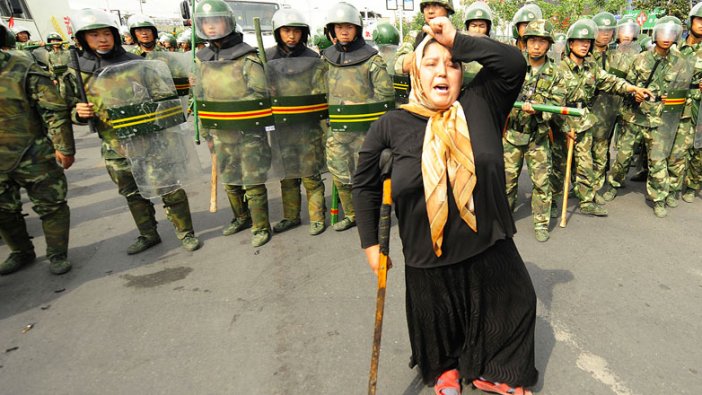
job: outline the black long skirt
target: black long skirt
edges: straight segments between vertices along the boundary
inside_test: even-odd
[[[428,269],[406,267],[406,310],[412,354],[411,367],[417,364],[426,385],[434,385],[439,376],[446,370],[459,369],[461,378],[470,381],[481,376],[491,381],[526,387],[536,384],[538,377],[534,359],[534,335],[536,312],[536,295],[529,275],[512,239],[500,241],[481,254],[456,264]]]

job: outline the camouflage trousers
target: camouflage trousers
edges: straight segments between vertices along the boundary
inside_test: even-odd
[[[272,158],[267,133],[263,132],[248,132],[228,130],[215,130],[212,134],[214,142],[214,149],[217,156],[218,172],[222,183],[232,185],[253,185],[264,184],[267,180]]]
[[[243,186],[237,185],[225,184],[225,190],[235,218],[243,221],[251,218],[252,222],[252,233],[261,230],[267,230],[270,232],[271,228],[269,220],[269,215],[267,195],[267,189],[264,184]]]
[[[602,125],[601,127],[605,127],[606,131],[602,133],[593,134],[593,143],[592,150],[594,179],[594,190],[599,191],[604,186],[605,182],[607,167],[609,160],[609,150],[611,142],[611,135],[610,131],[614,128],[615,125]]]
[[[300,219],[301,203],[301,197],[300,184],[302,183],[305,187],[308,204],[309,217],[311,222],[324,222],[325,218],[325,203],[324,194],[325,188],[320,175],[309,177],[285,179],[280,181],[281,187],[283,210],[283,218],[290,220]]]
[[[573,162],[571,166],[572,171],[575,175],[574,188],[574,192],[581,204],[592,202],[595,194],[594,185],[594,176],[592,154],[592,145],[593,139],[590,129],[576,134],[573,156]],[[562,146],[567,143],[567,136],[563,133],[555,133],[562,135],[557,138],[554,136],[554,144],[560,144],[557,161],[553,162],[552,180],[553,184],[552,186],[553,196],[562,192],[567,164],[567,150]]]
[[[111,179],[117,185],[119,194],[125,197],[130,211],[141,235],[149,235],[156,233],[157,223],[155,217],[155,211],[153,203],[140,194],[128,160],[124,158],[105,158],[106,168]],[[181,240],[189,235],[195,235],[187,196],[183,189],[179,189],[161,196],[168,220],[173,224],[177,237]]]
[[[40,217],[47,246],[46,252],[47,258],[66,258],[68,249],[70,220],[70,211],[66,201],[67,181],[62,168],[56,162],[53,149],[50,143],[46,141],[32,146],[15,169],[8,173],[0,173],[0,235],[12,252],[26,252],[35,250],[27,232],[25,220],[21,212],[21,204],[20,188],[25,188],[35,211]]]
[[[516,206],[518,187],[518,179],[522,169],[524,161],[526,161],[530,178],[533,184],[531,202],[534,228],[547,230],[549,226],[552,194],[549,178],[552,170],[550,142],[547,136],[536,141],[531,141],[527,146],[515,146],[503,138],[506,184],[506,191],[511,210]]]
[[[669,194],[680,194],[683,190],[685,177],[690,159],[690,155],[694,141],[695,129],[690,118],[681,119],[673,144],[672,149],[667,161],[669,177]]]
[[[324,143],[323,132],[318,125],[297,125],[293,126],[278,126],[274,134],[273,142],[279,151],[283,172],[282,179],[296,179],[313,176],[322,173],[324,169],[325,163]]]
[[[642,139],[641,127],[632,123],[622,122],[620,126],[620,132],[616,140],[616,155],[608,176],[607,181],[611,188],[620,188],[624,186],[624,182],[635,153],[635,149]]]
[[[685,187],[691,189],[696,190],[700,190],[702,187],[702,148],[698,149],[693,148],[690,152],[690,158],[685,181]]]
[[[359,152],[365,138],[365,132],[334,132],[330,131],[327,136],[326,145],[326,160],[329,171],[336,180],[343,184],[351,184],[353,175],[355,172]]]
[[[559,132],[558,129],[552,126],[552,135],[553,139],[551,143],[551,157],[552,167],[550,181],[552,196],[553,197],[563,192],[567,155],[567,139],[565,133]]]
[[[646,183],[647,198],[655,203],[660,202],[664,202],[669,193],[670,181],[668,170],[667,158],[657,154],[659,152],[663,152],[661,148],[663,144],[662,139],[656,128],[641,127],[641,131],[648,159],[648,175]]]

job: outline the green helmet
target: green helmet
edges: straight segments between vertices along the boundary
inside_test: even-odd
[[[547,20],[543,19],[538,19],[530,22],[527,26],[523,35],[524,40],[530,37],[540,37],[548,39],[552,44],[554,43],[553,30],[553,26],[551,22]]]
[[[513,27],[513,39],[519,39],[518,26],[521,23],[528,23],[534,20],[543,18],[542,13],[539,7],[533,4],[527,4],[518,10],[515,14],[512,21]]]
[[[158,33],[157,28],[155,24],[152,19],[145,15],[141,14],[136,14],[129,17],[128,22],[128,26],[130,34],[135,44],[138,44],[139,42],[135,32],[136,28],[151,28],[153,35],[155,41],[158,37]]]
[[[313,45],[315,45],[318,49],[320,51],[329,47],[332,46],[332,42],[329,40],[328,36],[324,33],[323,29],[320,28],[314,36],[313,39]]]
[[[110,28],[113,34],[115,43],[117,46],[121,42],[119,36],[119,28],[113,14],[107,12],[99,9],[93,9],[87,8],[77,12],[76,16],[71,19],[73,26],[73,31],[76,39],[84,50],[90,50],[84,38],[85,32],[98,29],[106,28]]]
[[[692,7],[689,13],[688,21],[688,26],[691,26],[693,16],[694,17],[698,17],[702,18],[702,3],[698,3],[693,7]]]
[[[381,23],[376,26],[375,32],[374,30],[373,35],[373,41],[378,45],[399,45],[400,39],[400,35],[398,29],[390,23]]]
[[[12,30],[16,37],[19,33],[26,32],[31,38],[31,34],[29,30],[25,26],[21,25],[15,25],[12,29]]]
[[[227,36],[236,30],[236,18],[229,4],[223,0],[203,0],[197,4],[194,17],[197,36],[204,40],[213,41]],[[222,34],[209,36],[202,30],[203,21],[207,18],[221,18],[227,25]]]
[[[159,40],[162,44],[169,43],[171,48],[173,48],[177,47],[177,41],[176,37],[171,34],[163,34]]]
[[[431,4],[437,4],[442,6],[447,9],[448,13],[448,15],[451,15],[455,13],[451,0],[421,0],[420,3],[420,12],[423,12],[426,5]]]
[[[556,33],[553,35],[554,39],[554,43],[558,43],[567,41],[567,37],[565,33]]]
[[[671,38],[676,42],[681,38],[683,28],[682,23],[677,17],[673,16],[665,16],[658,19],[655,24],[653,29],[652,38],[654,43],[660,38],[664,37]]]
[[[272,24],[274,32],[275,41],[280,45],[284,45],[283,41],[280,35],[279,29],[285,26],[288,27],[294,27],[302,29],[302,35],[301,42],[306,45],[310,34],[309,24],[307,23],[303,14],[297,10],[286,8],[277,10],[272,18]]]
[[[631,36],[634,42],[640,34],[640,27],[635,20],[633,16],[626,16],[621,18],[617,25],[616,30],[616,41],[618,42],[621,36],[626,34]]]
[[[590,19],[580,19],[571,25],[566,34],[566,38],[569,43],[572,40],[580,39],[585,40],[590,40],[591,42],[590,48],[588,53],[591,53],[593,49],[595,39],[597,35],[598,31],[597,25]],[[566,45],[566,53],[569,54],[570,50],[569,45]]]
[[[47,33],[46,42],[50,42],[53,40],[63,41],[63,39],[59,34],[55,32],[52,32],[48,34]]]
[[[363,24],[362,17],[357,8],[350,4],[345,2],[340,2],[330,8],[328,12],[325,24],[327,30],[334,39],[336,35],[333,24],[341,24],[345,23],[352,24],[358,27],[356,39],[362,39],[363,35]]]
[[[488,24],[488,28],[487,35],[490,35],[491,27],[493,22],[492,17],[492,11],[488,5],[484,2],[480,1],[476,1],[469,6],[466,10],[465,19],[465,26],[467,31],[469,22],[475,20],[485,20]]]
[[[617,24],[616,19],[614,15],[608,12],[601,12],[596,14],[592,19],[598,27],[598,31],[607,30],[614,30]]]

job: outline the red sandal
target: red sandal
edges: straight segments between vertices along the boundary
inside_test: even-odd
[[[446,371],[438,378],[436,383],[434,389],[436,395],[461,395],[461,388],[458,370],[454,369]]]
[[[481,377],[480,379],[475,379],[472,383],[474,387],[486,392],[494,393],[504,395],[534,395],[531,391],[522,387],[510,387],[509,385],[502,383],[490,382]]]

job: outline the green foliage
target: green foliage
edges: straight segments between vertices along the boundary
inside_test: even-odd
[[[633,5],[635,9],[652,10],[657,7],[663,8],[667,11],[666,15],[672,15],[677,17],[682,21],[687,20],[690,9],[690,0],[634,0]]]

